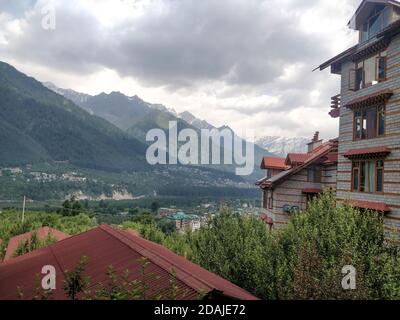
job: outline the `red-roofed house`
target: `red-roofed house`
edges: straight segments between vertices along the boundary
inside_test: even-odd
[[[39,240],[44,241],[47,237],[51,236],[55,241],[60,241],[70,236],[58,230],[47,227],[42,227],[36,230],[23,234],[14,237],[9,240],[5,255],[4,260],[5,261],[12,259],[19,245],[27,241],[31,240],[33,233],[36,233]]]
[[[271,226],[272,223],[275,228],[287,224],[293,211],[305,209],[309,200],[321,193],[323,189],[327,188],[336,189],[337,163],[337,152],[338,144],[337,140],[332,140],[324,143],[319,138],[318,131],[308,145],[308,152],[301,154],[289,154],[285,160],[286,169],[271,177],[266,177],[256,183],[263,191],[263,213],[260,218]]]
[[[56,269],[56,288],[52,298],[59,300],[67,299],[62,287],[65,270],[73,270],[77,265],[81,257],[85,255],[89,259],[83,276],[90,277],[89,291],[98,288],[99,283],[107,283],[106,271],[111,265],[119,276],[129,269],[129,281],[139,280],[148,287],[146,291],[146,297],[153,299],[163,292],[162,299],[166,299],[170,297],[171,282],[174,278],[176,292],[175,296],[177,300],[194,300],[199,299],[203,293],[207,299],[257,300],[257,298],[246,291],[226,280],[175,254],[162,246],[144,239],[131,232],[116,229],[105,225],[63,240],[46,247],[2,263],[0,267],[0,300],[10,300],[18,298],[17,287],[23,288],[23,299],[32,299],[36,282],[36,275],[41,273],[43,266],[50,265]],[[143,265],[143,257],[148,262],[145,272],[141,272]],[[176,277],[171,277],[174,272]]]
[[[286,159],[285,158],[273,157],[269,157],[267,156],[263,158],[261,165],[261,169],[266,170],[267,170],[267,177],[271,178],[272,177],[290,168],[285,163]]]
[[[400,53],[400,1],[388,0],[363,0],[349,23],[349,28],[359,33],[359,40],[356,45],[319,66],[320,71],[330,67],[332,73],[341,76],[341,93],[332,99],[332,115],[340,118],[337,196],[339,204],[348,201],[361,208],[380,211],[385,214],[385,222],[387,229],[400,231],[400,103],[400,71],[399,57]]]

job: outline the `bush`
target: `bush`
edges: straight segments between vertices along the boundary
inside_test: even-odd
[[[210,226],[193,235],[191,240],[192,258],[195,262],[246,289],[261,298],[268,299],[400,299],[400,250],[398,244],[385,240],[382,215],[371,211],[362,212],[348,205],[336,207],[335,197],[329,192],[312,202],[306,212],[295,214],[288,226],[279,231],[267,232],[265,224],[258,220],[245,218],[226,212],[221,213],[211,222]],[[344,291],[342,287],[342,268],[347,265],[355,266],[357,273],[356,281],[357,290]]]

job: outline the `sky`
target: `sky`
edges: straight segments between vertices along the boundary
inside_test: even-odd
[[[338,136],[338,120],[329,118],[330,98],[340,92],[340,76],[330,74],[329,70],[311,72],[315,67],[356,43],[358,34],[348,29],[347,24],[361,0],[62,0],[0,0],[0,60],[11,64],[21,71],[43,82],[49,81],[62,88],[67,88],[94,95],[103,92],[119,91],[129,96],[137,95],[149,103],[160,103],[179,112],[187,111],[217,126],[228,125],[240,134],[249,129],[255,130],[257,136],[311,137],[318,130],[324,139]],[[54,28],[42,27],[53,18],[55,12]]]

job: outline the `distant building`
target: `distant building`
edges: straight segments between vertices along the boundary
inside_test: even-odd
[[[172,215],[177,212],[177,210],[172,208],[159,208],[158,212],[159,216],[164,217],[166,217]]]
[[[288,154],[284,163],[286,169],[274,175],[269,175],[256,183],[263,191],[262,195],[263,219],[276,228],[287,224],[293,212],[306,209],[308,202],[323,191],[325,189],[336,189],[337,171],[338,145],[338,140],[331,140],[325,143],[319,139],[318,131],[308,145],[308,152],[300,154],[296,153]]]
[[[286,158],[270,157],[264,157],[261,164],[261,169],[268,171],[267,172],[266,178],[270,178],[290,168],[285,164]]]
[[[177,231],[186,232],[195,232],[195,231],[200,229],[201,227],[201,220],[198,216],[194,215],[188,215],[183,212],[178,212],[173,215],[169,216],[169,219],[175,221],[176,229]]]
[[[108,279],[106,272],[110,266],[114,266],[120,275],[129,269],[129,281],[140,281],[145,283],[147,287],[145,294],[148,299],[170,299],[172,273],[174,274],[175,300],[197,300],[201,297],[205,300],[257,300],[257,298],[241,288],[222,278],[179,256],[162,246],[139,237],[136,233],[117,229],[104,225],[75,236],[65,239],[54,244],[0,264],[0,300],[14,300],[19,298],[17,287],[23,288],[23,299],[34,299],[37,275],[42,275],[42,268],[46,265],[54,266],[56,273],[56,288],[53,292],[52,298],[56,300],[67,300],[62,284],[65,278],[65,269],[72,270],[77,264],[83,255],[89,259],[83,275],[90,278],[89,290],[93,290],[101,283],[107,283]],[[146,267],[149,271],[144,276],[139,271],[143,266],[141,262],[144,258],[148,263]]]

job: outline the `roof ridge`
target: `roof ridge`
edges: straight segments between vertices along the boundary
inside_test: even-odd
[[[152,241],[139,237],[133,235],[133,234],[125,232],[124,230],[117,229],[105,224],[98,227],[101,229],[116,238],[132,249],[138,251],[137,248],[126,242],[134,240],[135,244],[141,247],[144,252],[150,253],[150,257],[142,252],[138,252],[141,254],[163,269],[165,270],[166,266],[159,263],[160,262],[155,261],[152,255],[157,257],[162,260],[163,260],[169,264],[168,268],[173,267],[178,270],[186,274],[190,277],[195,278],[198,282],[202,283],[211,289],[216,289],[213,285],[206,281],[196,276],[195,274],[191,273],[181,266],[173,262],[169,259],[163,255],[156,254],[136,241],[138,238],[143,241],[150,242],[151,244],[159,246],[165,250],[170,251],[178,257],[185,260],[190,263],[198,267],[203,269],[213,275],[221,278],[221,277],[212,273],[198,265],[195,264],[185,258],[178,255],[166,247]],[[177,277],[180,281],[184,282],[188,286],[193,287],[185,280],[187,278]],[[123,237],[125,239],[120,239],[119,236]],[[171,271],[167,269],[168,272],[171,273]]]

